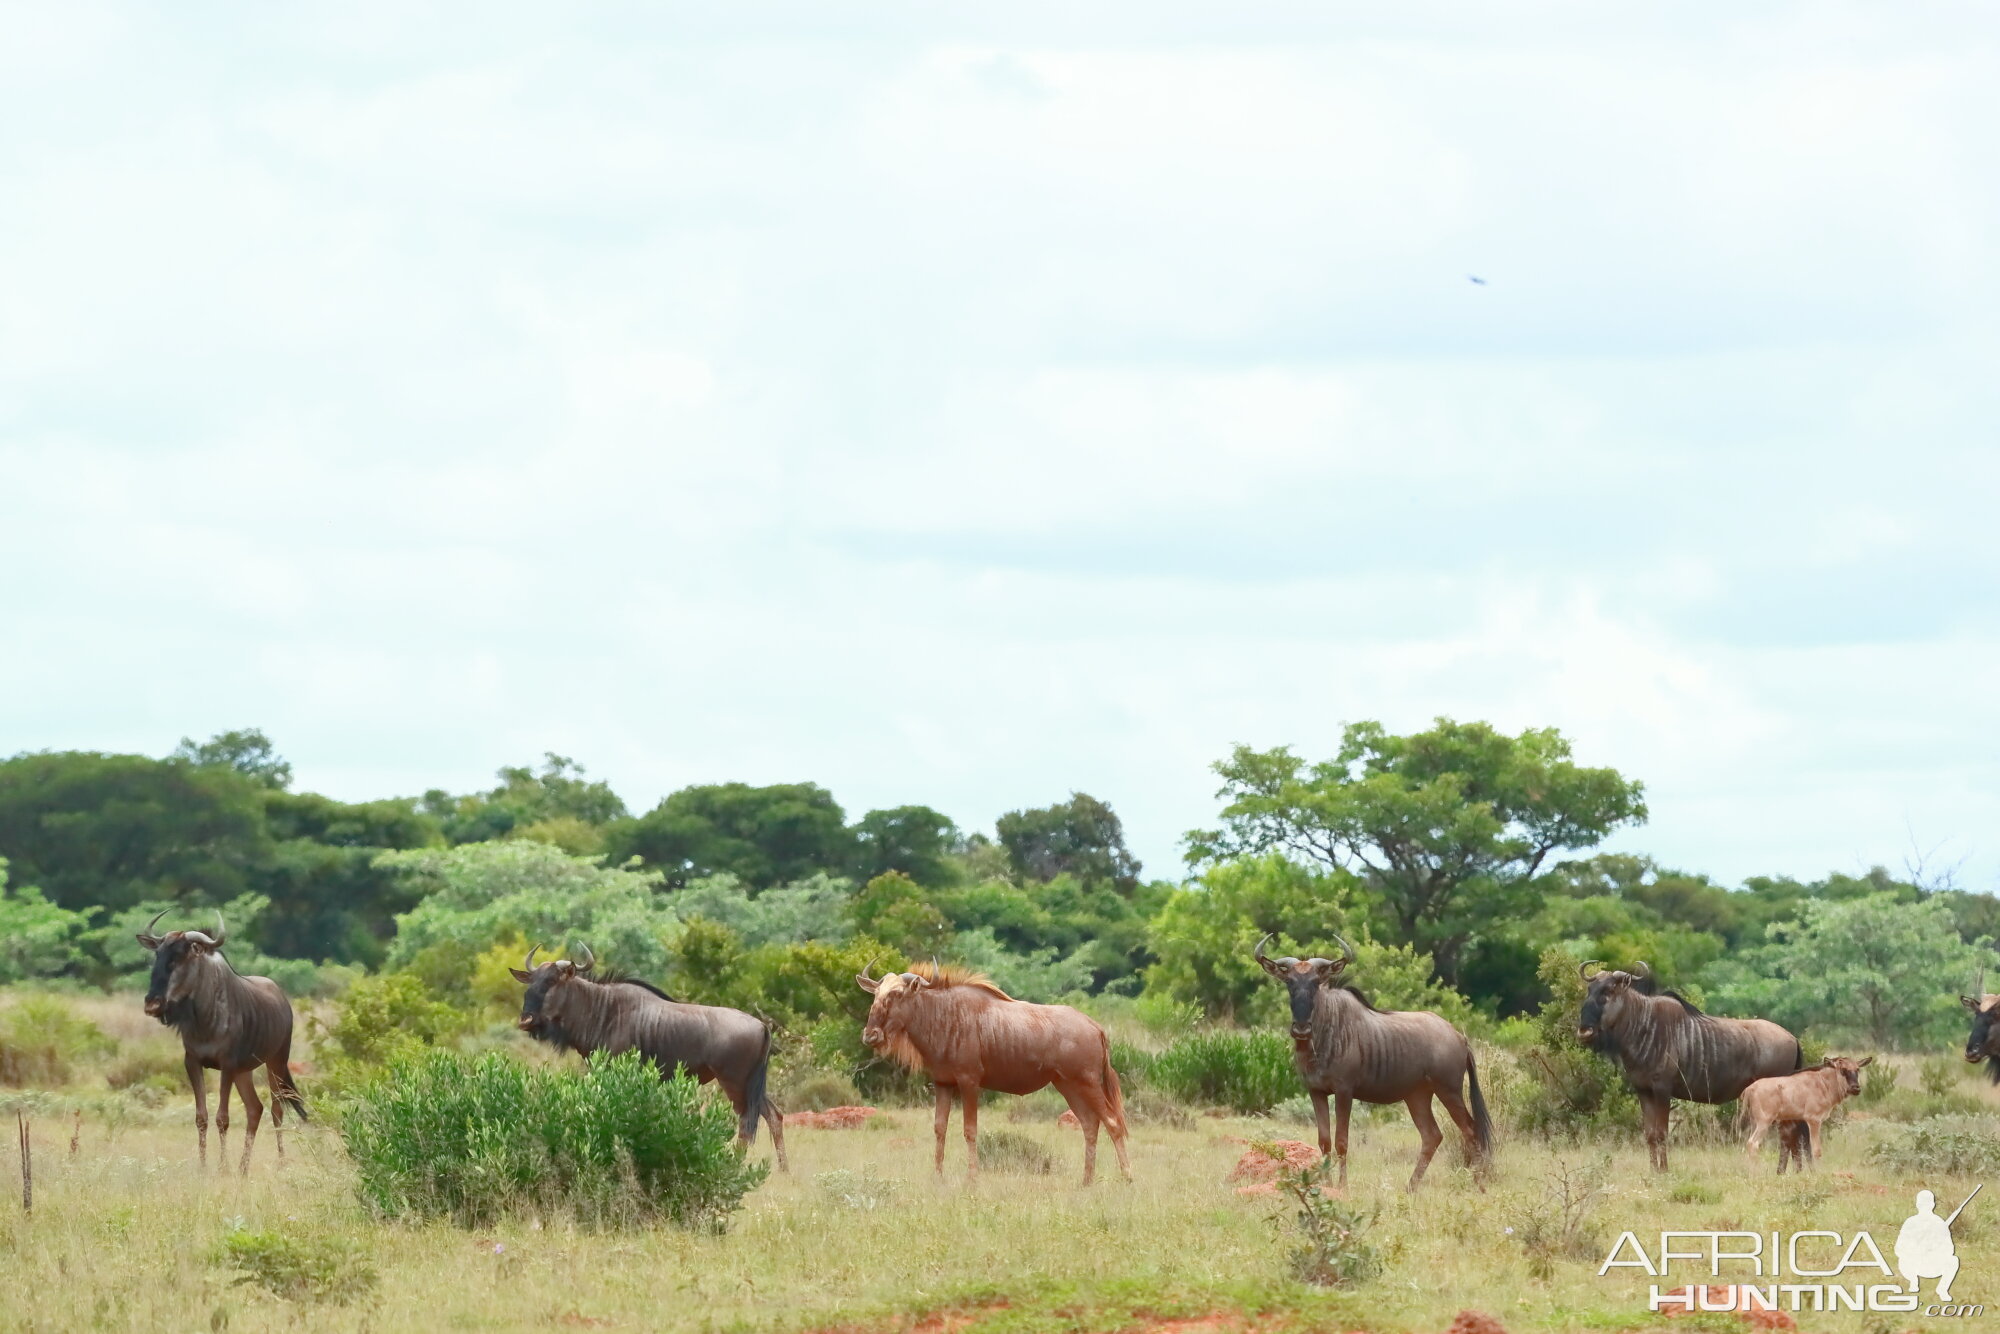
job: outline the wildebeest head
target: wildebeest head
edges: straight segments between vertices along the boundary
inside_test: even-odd
[[[525,969],[510,969],[511,976],[527,985],[517,1028],[534,1038],[560,1046],[566,1044],[568,1031],[563,1019],[574,990],[569,983],[590,973],[596,964],[588,945],[578,943],[585,960],[580,965],[567,959],[550,961],[536,966],[534,960],[540,946],[532,946],[525,959]]]
[[[1635,963],[1632,971],[1605,970],[1599,960],[1589,960],[1580,966],[1579,973],[1587,985],[1578,1020],[1577,1035],[1580,1041],[1595,1051],[1609,1053],[1617,1046],[1613,1033],[1630,1007],[1635,985],[1643,995],[1651,981],[1651,970],[1642,960]],[[1594,966],[1601,971],[1592,972]]]
[[[1861,1090],[1860,1070],[1873,1062],[1873,1055],[1857,1061],[1851,1058],[1834,1056],[1825,1058],[1824,1066],[1841,1072],[1845,1079],[1847,1096],[1858,1096]]]
[[[1344,957],[1338,960],[1313,957],[1302,960],[1291,955],[1273,959],[1264,954],[1264,946],[1273,935],[1267,934],[1256,946],[1254,957],[1259,966],[1286,984],[1291,1008],[1291,1034],[1296,1041],[1310,1039],[1312,1018],[1321,987],[1331,983],[1356,958],[1352,947],[1336,934],[1333,938],[1341,945]]]
[[[154,957],[143,1009],[145,1013],[167,1024],[174,1023],[183,1012],[199,981],[199,967],[204,960],[221,948],[226,939],[226,927],[219,911],[217,929],[213,936],[200,931],[173,931],[163,936],[154,934],[154,928],[167,910],[163,909],[136,938]]]
[[[1983,971],[1972,995],[1961,995],[1961,1002],[1971,1013],[1971,1027],[1964,1051],[1964,1059],[1971,1064],[1986,1059],[1994,1083],[2000,1083],[2000,994],[1983,993]]]
[[[932,979],[914,972],[890,973],[879,979],[869,977],[872,962],[856,975],[857,986],[874,996],[863,1030],[863,1040],[872,1050],[906,1060],[912,1056],[907,1030],[915,1007],[922,1003],[922,994],[934,986]]]

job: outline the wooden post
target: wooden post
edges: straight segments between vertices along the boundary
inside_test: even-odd
[[[17,1126],[21,1159],[22,1177],[22,1197],[24,1213],[32,1216],[32,1167],[30,1127],[24,1112],[17,1110]]]
[[[78,1154],[80,1142],[81,1122],[81,1108],[75,1108],[74,1113],[74,1119],[72,1136],[69,1143],[69,1155],[73,1158]]]

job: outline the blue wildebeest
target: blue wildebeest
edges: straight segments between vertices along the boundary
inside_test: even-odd
[[[1312,1099],[1322,1155],[1338,1157],[1340,1187],[1346,1184],[1348,1129],[1352,1102],[1405,1103],[1423,1142],[1407,1189],[1416,1190],[1442,1138],[1431,1105],[1433,1097],[1441,1101],[1463,1137],[1468,1161],[1481,1173],[1492,1155],[1491,1123],[1477,1077],[1475,1057],[1465,1036],[1435,1012],[1379,1011],[1355,988],[1336,979],[1356,957],[1350,945],[1336,935],[1345,955],[1341,960],[1265,956],[1266,935],[1253,952],[1258,964],[1287,985],[1291,1007],[1294,1062]],[[1328,1096],[1335,1098],[1336,1126],[1329,1132]],[[1462,1083],[1469,1093],[1470,1111],[1460,1091]]]
[[[219,1070],[218,1146],[226,1167],[230,1090],[236,1088],[245,1107],[246,1131],[240,1170],[246,1175],[263,1108],[253,1088],[252,1074],[263,1065],[270,1089],[279,1157],[283,1156],[282,1125],[283,1105],[289,1102],[303,1119],[309,1119],[288,1065],[294,1015],[285,993],[269,977],[237,975],[220,953],[227,931],[219,912],[215,935],[193,930],[156,935],[152,931],[167,910],[162,910],[136,938],[154,957],[143,1010],[179,1033],[183,1042],[185,1070],[195,1098],[201,1164],[207,1165],[206,1068]]]
[[[1987,1062],[1989,1075],[1993,1083],[2000,1084],[2000,994],[1983,993],[1984,973],[1982,969],[1972,995],[1960,995],[1960,1003],[1971,1013],[1971,1027],[1964,1050],[1964,1059],[1969,1063]]]
[[[525,969],[509,969],[515,979],[526,984],[518,1027],[537,1040],[584,1055],[599,1051],[613,1055],[636,1050],[660,1069],[663,1079],[682,1067],[701,1083],[718,1082],[739,1117],[739,1138],[746,1144],[753,1142],[760,1117],[769,1124],[779,1170],[788,1170],[783,1138],[783,1116],[766,1093],[772,1035],[766,1023],[739,1010],[677,1001],[649,984],[635,979],[597,981],[587,976],[594,968],[594,955],[582,944],[583,964],[560,959],[535,965],[539,945],[528,950]]]
[[[1873,1055],[1859,1061],[1831,1056],[1818,1065],[1781,1076],[1772,1076],[1754,1081],[1741,1093],[1738,1126],[1750,1128],[1745,1147],[1754,1159],[1768,1130],[1775,1124],[1781,1126],[1781,1148],[1778,1173],[1784,1175],[1788,1159],[1796,1155],[1802,1170],[1823,1156],[1822,1124],[1834,1107],[1847,1098],[1861,1093],[1860,1071],[1873,1062]],[[1795,1126],[1805,1127],[1808,1143],[1797,1144],[1798,1136],[1789,1132]]]
[[[1099,1125],[1109,1131],[1124,1177],[1131,1179],[1126,1143],[1127,1129],[1119,1080],[1110,1060],[1108,1036],[1097,1022],[1070,1006],[1029,1003],[1012,998],[984,975],[932,962],[911,971],[870,978],[872,963],[856,976],[857,985],[874,996],[863,1031],[863,1042],[877,1052],[930,1076],[934,1086],[934,1170],[941,1179],[949,1120],[955,1093],[961,1101],[969,1181],[978,1175],[977,1124],[981,1089],[1024,1095],[1053,1085],[1077,1118],[1085,1140],[1083,1185],[1092,1184]]]
[[[1797,1071],[1803,1063],[1798,1040],[1781,1026],[1764,1019],[1732,1019],[1709,1016],[1673,991],[1658,992],[1647,964],[1636,961],[1633,971],[1603,970],[1601,962],[1592,959],[1579,966],[1586,988],[1578,1022],[1577,1037],[1589,1048],[1616,1061],[1641,1105],[1644,1135],[1653,1167],[1665,1171],[1670,1107],[1673,1099],[1720,1105],[1736,1099],[1753,1081]]]

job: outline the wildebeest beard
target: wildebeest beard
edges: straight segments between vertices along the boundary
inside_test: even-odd
[[[192,993],[170,1001],[166,999],[173,971],[193,949],[192,944],[184,939],[175,939],[167,942],[154,952],[146,1000],[159,999],[163,1004],[157,1018],[164,1025],[181,1030],[196,1020],[195,999]]]

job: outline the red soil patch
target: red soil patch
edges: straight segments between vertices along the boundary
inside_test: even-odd
[[[1665,1295],[1678,1297],[1693,1293],[1698,1303],[1706,1303],[1706,1310],[1732,1310],[1754,1330],[1794,1331],[1798,1328],[1795,1318],[1788,1312],[1762,1308],[1761,1298],[1750,1298],[1748,1285],[1695,1285],[1676,1289]],[[1691,1314],[1689,1310],[1679,1305],[1663,1306],[1658,1314],[1669,1319]]]
[[[1080,1128],[1080,1122],[1073,1111],[1066,1110],[1056,1121],[1057,1127]]]
[[[880,1114],[880,1109],[870,1106],[841,1106],[818,1112],[798,1112],[785,1114],[784,1125],[788,1130],[795,1127],[845,1129],[859,1126],[875,1115]]]
[[[1468,1309],[1458,1313],[1446,1334],[1507,1334],[1506,1330],[1495,1317]]]
[[[1279,1140],[1265,1144],[1249,1144],[1230,1173],[1228,1180],[1256,1183],[1272,1183],[1281,1172],[1310,1167],[1319,1161],[1321,1156],[1316,1146],[1300,1140]],[[1271,1149],[1277,1150],[1280,1156],[1273,1156]]]

